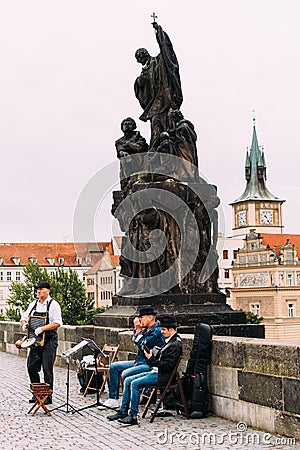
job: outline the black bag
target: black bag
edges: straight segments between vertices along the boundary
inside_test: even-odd
[[[77,376],[81,387],[79,392],[84,392],[89,381],[91,377],[94,372],[90,370],[83,370],[83,374],[79,371],[77,372]],[[103,383],[103,373],[97,373],[92,382],[90,386],[90,387],[94,389],[98,387],[100,389]]]
[[[187,403],[189,414],[191,418],[201,418],[206,416],[208,411],[209,393],[207,383],[207,367],[211,357],[212,339],[212,326],[201,323],[196,325],[194,339],[192,348],[186,371],[182,378],[182,382],[184,393]]]

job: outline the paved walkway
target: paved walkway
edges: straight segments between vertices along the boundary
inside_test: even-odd
[[[52,412],[51,418],[39,410],[35,416],[27,414],[29,407],[28,400],[31,396],[28,390],[29,383],[26,368],[26,360],[20,357],[0,352],[1,381],[0,388],[0,416],[1,420],[0,429],[0,450],[7,450],[72,450],[120,449],[124,450],[177,449],[250,449],[270,448],[279,449],[300,449],[300,444],[288,445],[286,438],[282,438],[248,428],[246,431],[242,431],[243,425],[230,422],[212,415],[202,420],[187,420],[181,416],[176,416],[168,418],[157,418],[151,425],[148,419],[140,419],[138,426],[123,426],[117,422],[110,422],[106,419],[107,411],[100,411],[95,406],[80,413],[67,412],[65,407]],[[55,366],[55,392],[52,408],[65,404],[66,399],[66,388],[67,370]],[[76,408],[94,404],[95,396],[84,397],[78,394],[78,384],[75,372],[70,371],[70,404]],[[107,398],[104,393],[103,400]]]

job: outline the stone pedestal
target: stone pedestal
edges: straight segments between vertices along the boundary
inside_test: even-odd
[[[225,294],[217,293],[203,293],[201,294],[188,295],[178,294],[163,294],[153,297],[135,298],[137,297],[124,297],[116,295],[112,298],[113,306],[103,313],[95,315],[93,323],[97,326],[116,328],[133,328],[133,320],[138,314],[141,307],[152,305],[158,313],[158,315],[169,314],[175,315],[181,333],[193,333],[195,325],[200,322],[210,324],[215,326],[215,334],[264,338],[264,330],[262,325],[246,325],[246,317],[244,312],[234,311],[226,302]]]

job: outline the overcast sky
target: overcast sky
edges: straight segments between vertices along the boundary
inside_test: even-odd
[[[159,52],[151,22],[151,15],[154,10],[159,22],[170,37],[179,61],[184,99],[181,112],[195,125],[198,137],[198,151],[201,173],[212,183],[217,185],[225,220],[222,226],[229,235],[233,221],[229,204],[240,195],[245,188],[244,169],[246,147],[251,145],[253,109],[255,113],[259,144],[264,146],[267,166],[267,186],[273,194],[286,200],[284,208],[285,231],[299,233],[300,99],[300,33],[299,28],[300,0],[147,0],[113,0],[106,2],[99,0],[0,0],[0,89],[1,209],[0,242],[29,241],[63,241],[73,239],[73,217],[78,198],[95,174],[107,173],[116,159],[114,141],[121,136],[120,121],[129,115],[137,120],[142,111],[134,95],[133,84],[141,69],[133,56],[137,48],[145,46],[154,57]],[[102,189],[99,185],[98,211],[94,218],[95,236],[98,240],[108,240],[117,227],[112,226],[111,193],[102,201]],[[149,125],[138,120],[138,128],[149,141]],[[112,175],[110,190],[117,189],[116,181]]]

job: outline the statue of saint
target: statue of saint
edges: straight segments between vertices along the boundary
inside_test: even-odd
[[[121,124],[121,129],[125,135],[115,142],[117,152],[117,156],[120,160],[120,176],[121,188],[125,189],[132,174],[139,172],[143,170],[143,157],[138,154],[147,152],[148,148],[148,145],[145,139],[141,135],[139,131],[136,131],[136,122],[130,117],[123,120]],[[132,155],[138,155],[133,158]]]
[[[168,36],[156,22],[153,22],[153,26],[156,31],[156,37],[161,52],[156,57],[152,57],[145,48],[141,48],[136,51],[135,56],[138,62],[142,64],[142,72],[135,82],[134,88],[136,97],[144,111],[140,118],[143,121],[151,120],[151,134],[150,149],[156,148],[158,144],[160,134],[170,128],[168,113],[170,108],[174,110],[180,109],[183,100],[179,70],[179,65],[171,42]]]
[[[196,145],[197,135],[195,131],[194,126],[189,120],[185,119],[182,113],[178,110],[170,110],[169,116],[171,120],[174,124],[174,130],[168,130],[171,137],[173,137],[174,142],[176,145],[177,149],[174,154],[188,161],[195,166],[198,167],[198,162],[197,149]]]

